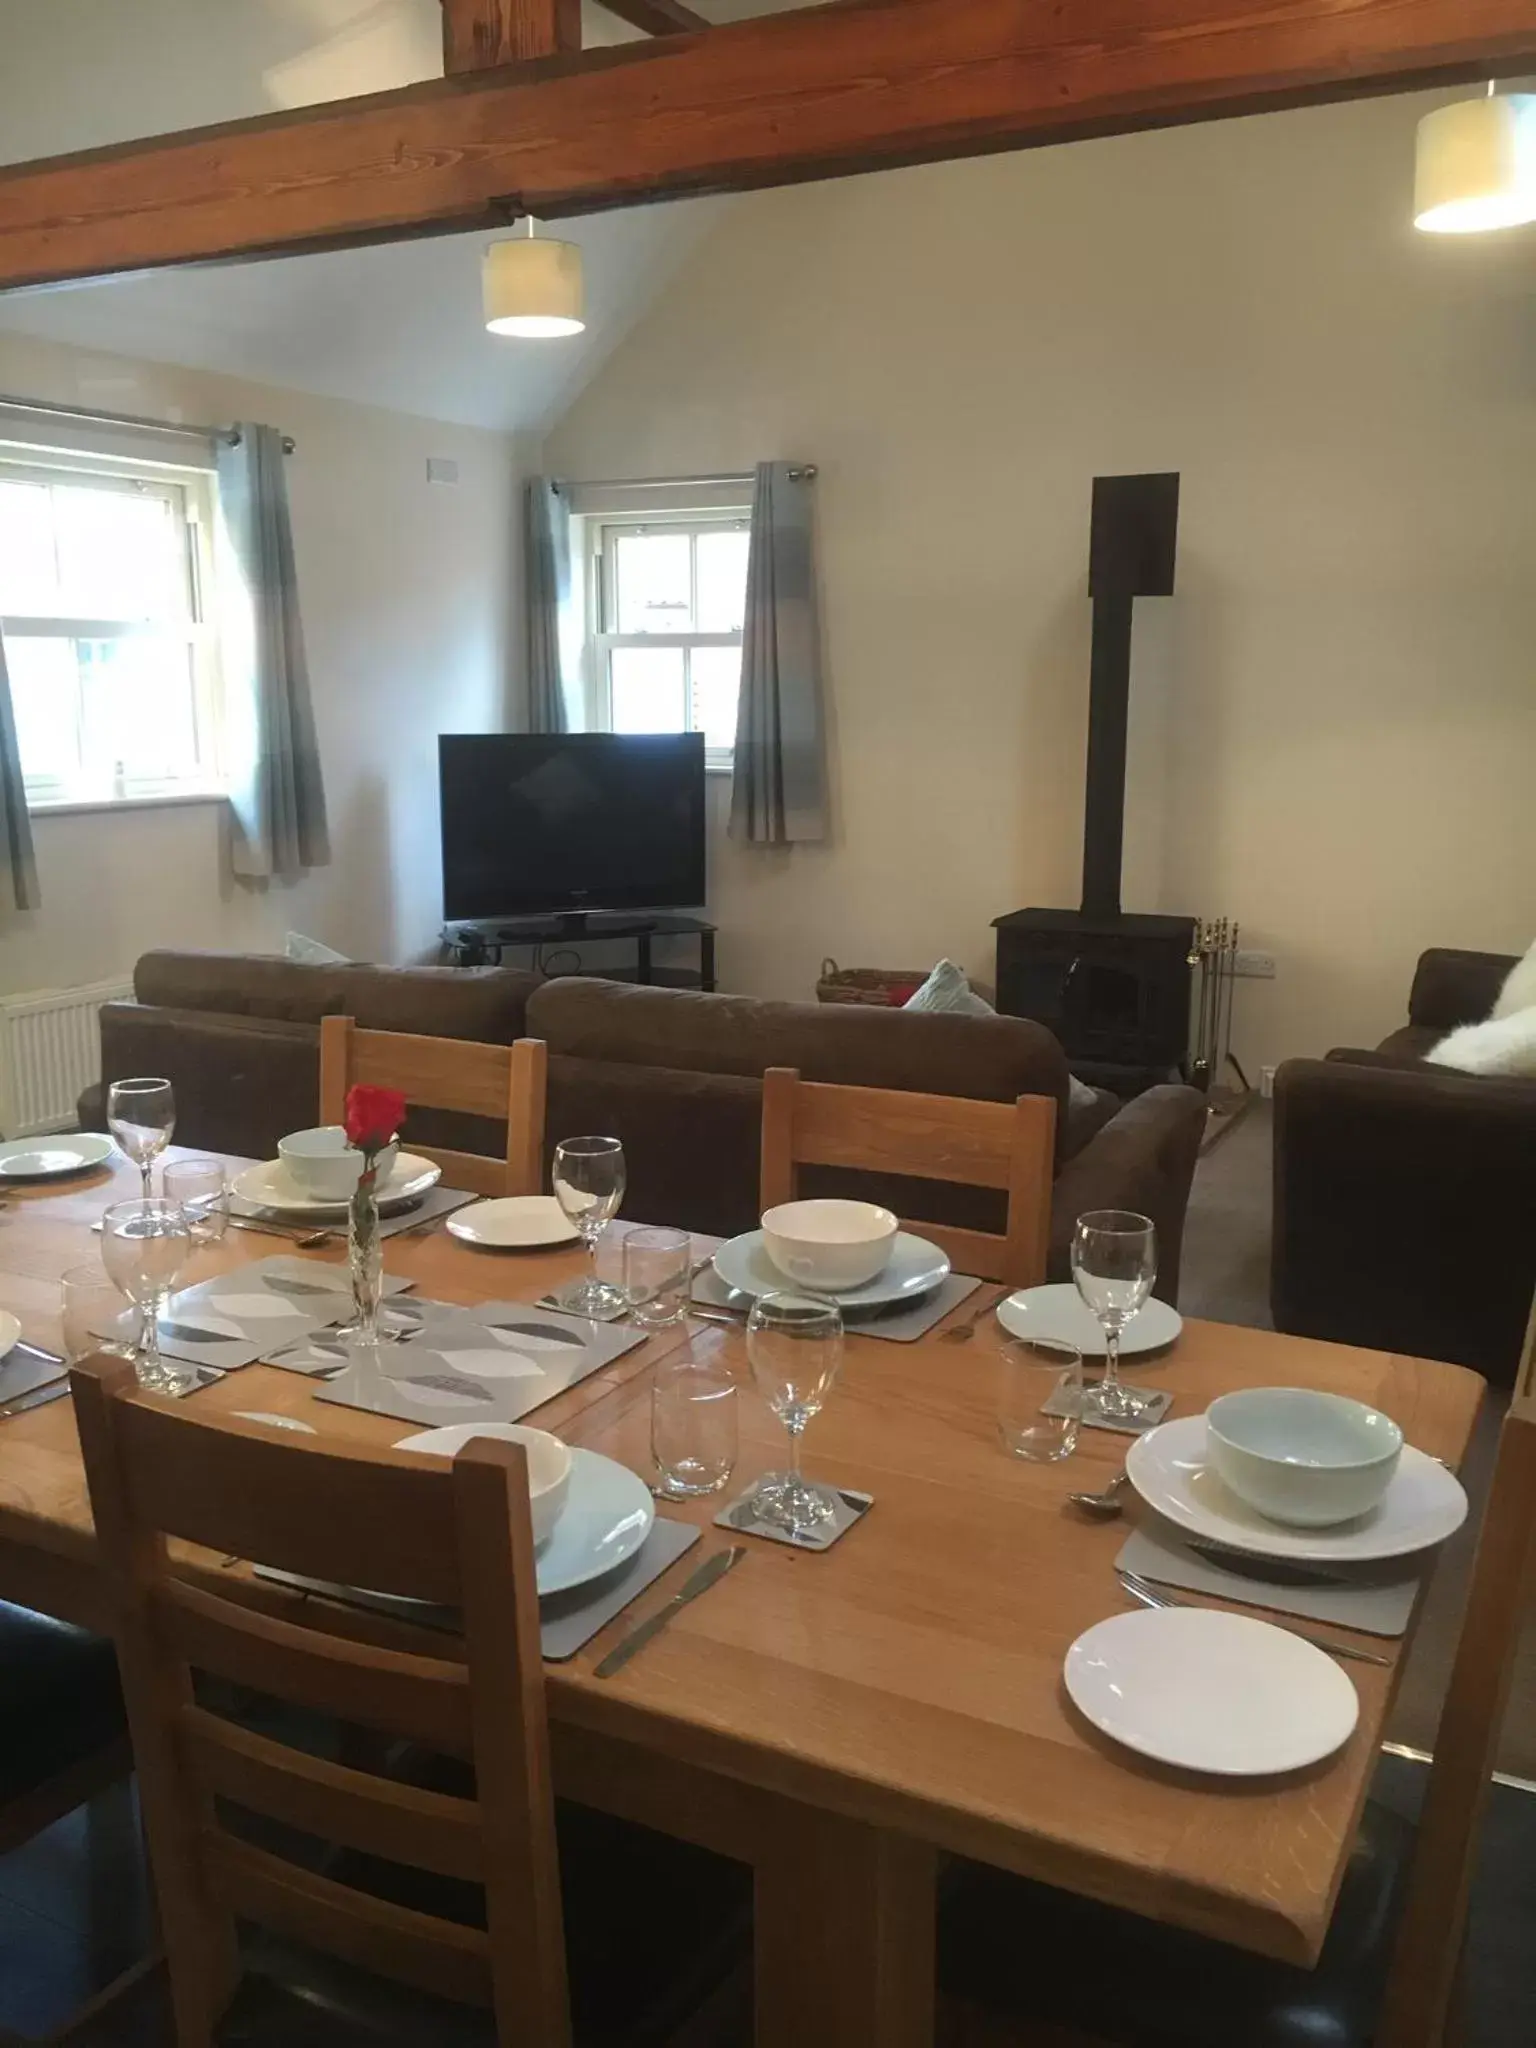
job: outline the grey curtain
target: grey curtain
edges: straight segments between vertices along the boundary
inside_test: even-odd
[[[271,427],[241,422],[233,445],[221,441],[217,459],[221,517],[238,578],[223,577],[226,728],[233,816],[232,865],[237,876],[293,878],[330,860],[328,825],[299,604],[282,437]]]
[[[748,565],[742,665],[730,824],[731,836],[756,844],[781,845],[824,840],[828,831],[823,697],[812,541],[812,488],[809,479],[792,477],[790,464],[762,463],[756,469]]]
[[[555,484],[546,478],[529,478],[525,491],[525,595],[529,724],[532,732],[562,733],[567,730],[562,651],[564,627],[571,594],[570,526],[568,509]]]
[[[3,643],[0,639],[0,870],[0,886],[8,886],[17,910],[35,908],[40,902],[31,828]]]

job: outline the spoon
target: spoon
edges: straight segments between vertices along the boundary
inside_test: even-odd
[[[1068,1494],[1068,1500],[1095,1518],[1109,1520],[1122,1514],[1121,1494],[1127,1482],[1128,1474],[1123,1470],[1112,1479],[1107,1487],[1100,1493],[1074,1492]]]

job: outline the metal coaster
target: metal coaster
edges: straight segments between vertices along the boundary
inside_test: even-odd
[[[828,1488],[836,1505],[833,1518],[816,1530],[791,1532],[777,1525],[759,1521],[751,1511],[750,1503],[757,1486],[755,1481],[753,1487],[728,1505],[714,1518],[716,1525],[801,1549],[824,1551],[831,1547],[868,1512],[873,1503],[873,1495],[853,1489]]]
[[[1136,1419],[1114,1420],[1089,1412],[1081,1412],[1079,1418],[1083,1426],[1100,1429],[1115,1433],[1138,1436],[1154,1428],[1165,1419],[1173,1403],[1174,1395],[1168,1390],[1138,1389],[1148,1404]],[[1073,1413],[1072,1397],[1059,1390],[1040,1409],[1041,1414],[1061,1416]],[[1091,1386],[1098,1382],[1091,1380],[1086,1385]]]

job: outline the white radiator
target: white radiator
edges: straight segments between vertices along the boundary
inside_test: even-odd
[[[0,1133],[12,1138],[73,1126],[78,1095],[100,1077],[99,1011],[105,1002],[132,997],[131,981],[117,980],[74,989],[33,992],[0,998]]]

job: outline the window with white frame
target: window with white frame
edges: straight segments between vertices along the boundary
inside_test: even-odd
[[[734,746],[740,674],[750,519],[745,508],[696,512],[666,511],[642,518],[590,518],[587,522],[591,722],[618,733],[697,731],[705,735],[707,759],[712,766],[729,767]]]
[[[0,620],[27,796],[32,803],[99,802],[210,790],[217,787],[216,659],[206,600],[211,592],[211,479],[204,471],[41,451],[0,444]]]

